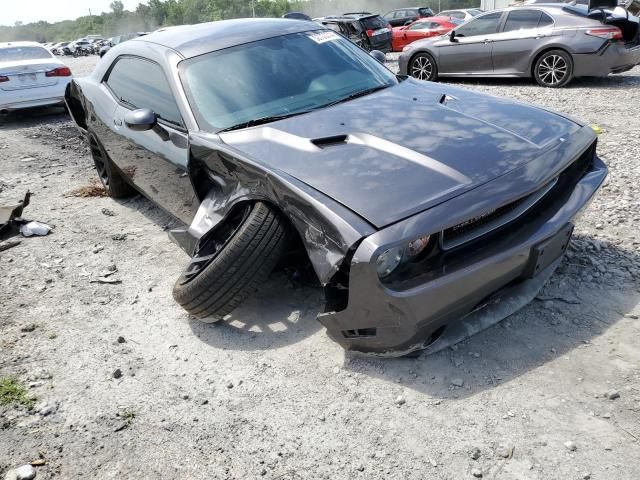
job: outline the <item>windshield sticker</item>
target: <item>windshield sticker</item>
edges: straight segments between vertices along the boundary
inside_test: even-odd
[[[319,44],[325,43],[329,41],[334,41],[339,39],[341,37],[333,31],[321,31],[319,32],[315,32],[309,35],[309,38]]]

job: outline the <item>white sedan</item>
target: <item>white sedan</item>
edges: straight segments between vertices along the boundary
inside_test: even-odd
[[[72,77],[71,71],[68,66],[58,60],[46,49],[36,42],[12,42],[8,43],[0,43],[0,113],[7,113],[14,110],[25,108],[62,104],[66,87]]]

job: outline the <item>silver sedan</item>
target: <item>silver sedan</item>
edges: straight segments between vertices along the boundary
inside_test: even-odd
[[[563,87],[576,77],[587,76],[604,76],[629,70],[640,62],[639,18],[597,7],[594,0],[591,6],[560,4],[531,5],[514,7],[482,14],[453,30],[447,35],[414,42],[405,47],[399,61],[400,73],[424,80],[434,81],[441,77],[491,76],[496,77],[532,77],[541,85],[547,87]]]

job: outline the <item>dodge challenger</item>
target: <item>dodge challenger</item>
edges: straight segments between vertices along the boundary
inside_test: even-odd
[[[173,290],[174,299],[191,314],[208,322],[219,321],[252,295],[297,244],[325,292],[326,306],[318,316],[331,338],[348,350],[382,356],[399,356],[441,349],[510,315],[531,300],[556,268],[571,238],[575,221],[606,178],[607,169],[596,153],[596,136],[590,127],[565,116],[513,101],[395,75],[378,62],[379,52],[368,53],[336,33],[315,23],[288,19],[240,19],[180,27],[134,39],[111,48],[89,77],[74,79],[65,92],[68,108],[87,141],[100,179],[111,197],[122,197],[139,191],[183,223],[169,235],[190,257]]]

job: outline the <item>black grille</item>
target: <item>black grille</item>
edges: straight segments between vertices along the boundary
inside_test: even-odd
[[[560,192],[570,192],[569,187],[574,185],[586,172],[592,164],[595,148],[595,143],[575,161],[562,171],[559,176],[534,193],[521,198],[495,209],[444,230],[441,235],[441,245],[443,249],[448,250],[462,245],[484,236],[508,224],[535,210],[544,203],[550,197],[554,197]]]

